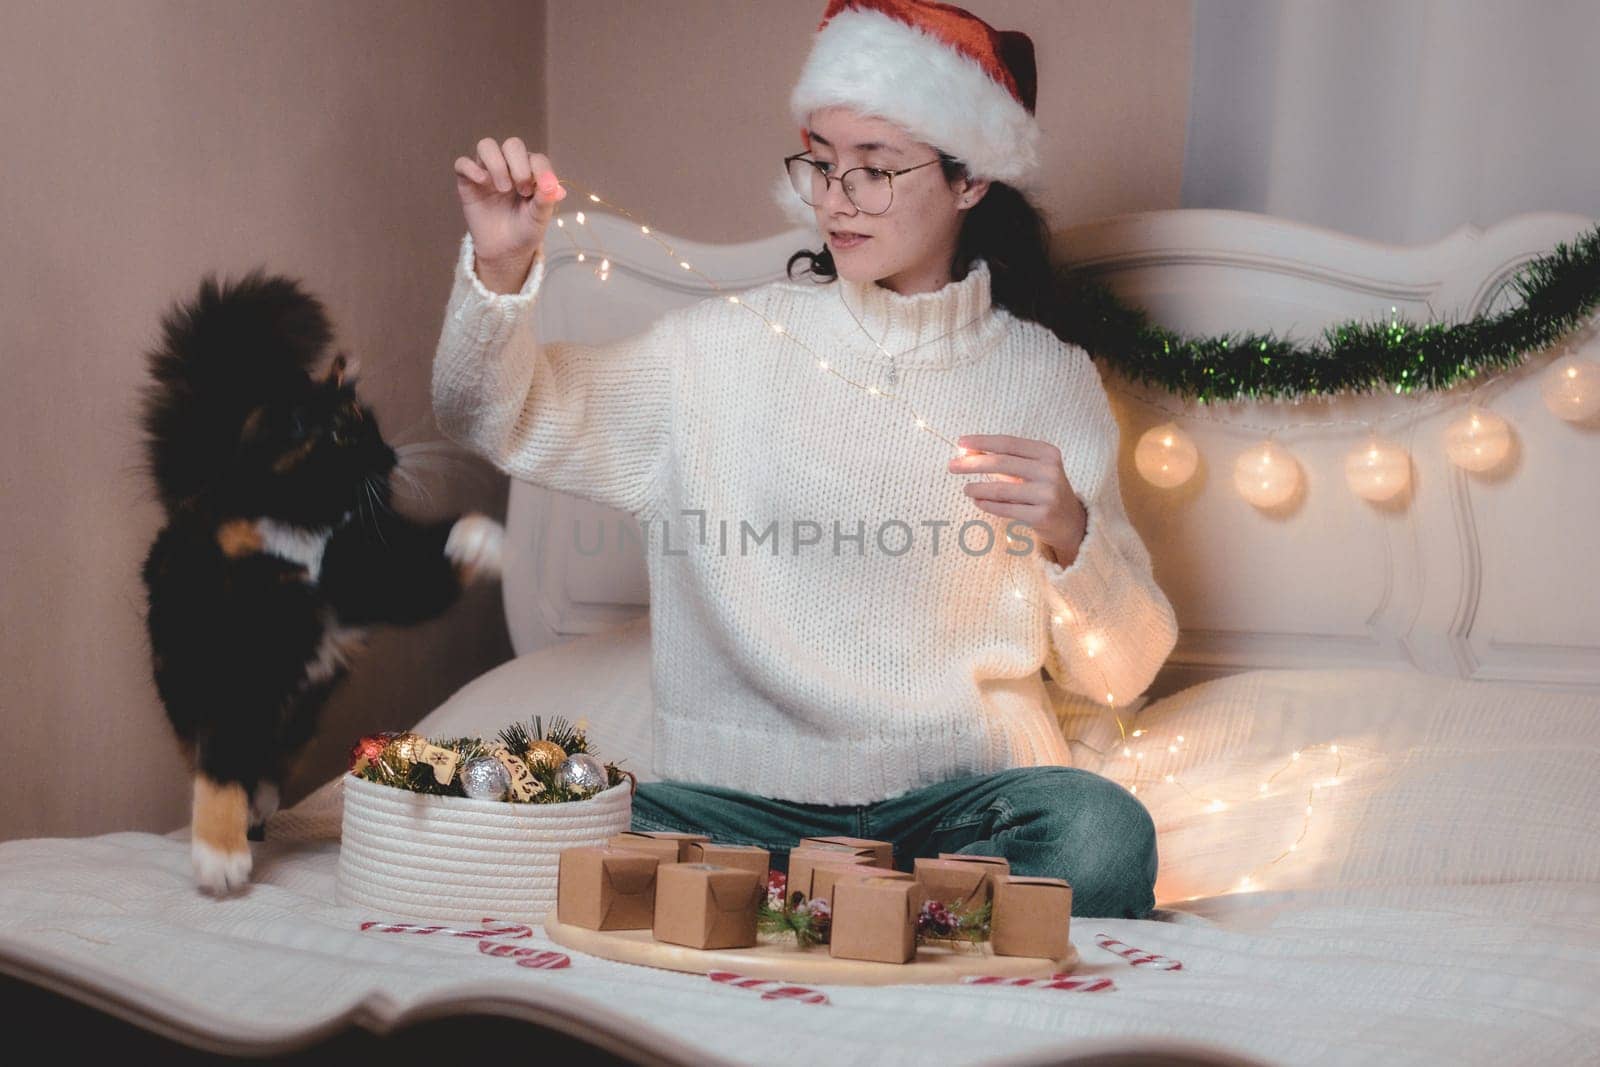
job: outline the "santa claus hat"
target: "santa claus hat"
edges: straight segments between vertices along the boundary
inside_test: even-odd
[[[790,96],[791,117],[799,124],[805,150],[811,150],[808,117],[815,110],[840,105],[896,123],[917,138],[963,161],[973,178],[999,180],[1015,186],[1026,185],[1037,173],[1040,133],[1034,116],[1037,82],[1032,40],[1020,31],[1000,31],[959,6],[927,0],[829,0],[802,72]],[[815,226],[815,212],[797,196],[785,175],[780,175],[773,192],[792,220]]]

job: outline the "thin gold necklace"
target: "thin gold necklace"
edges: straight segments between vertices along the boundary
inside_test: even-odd
[[[844,296],[842,284],[837,290],[841,302],[864,336],[868,338],[889,361],[889,365],[885,380],[888,385],[893,386],[898,383],[897,354],[891,353],[877,339],[873,338],[847,301]],[[901,351],[898,355],[905,355],[917,349],[944,339],[970,326],[981,318],[992,317],[992,306],[971,319],[940,336],[917,344]]]

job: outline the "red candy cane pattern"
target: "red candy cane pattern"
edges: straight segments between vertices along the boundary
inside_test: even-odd
[[[1100,947],[1124,958],[1133,966],[1149,965],[1158,970],[1179,970],[1183,968],[1181,961],[1139,949],[1103,934],[1097,934],[1095,943]]]
[[[526,938],[532,935],[531,927],[521,924],[486,925],[483,929],[462,930],[436,925],[426,925],[411,923],[388,923],[376,921],[367,921],[360,924],[361,931],[371,930],[382,933],[401,933],[421,935],[440,935],[480,939],[494,937]],[[496,924],[498,920],[486,918],[481,921],[485,924]]]
[[[711,971],[706,975],[711,981],[751,990],[760,990],[763,1000],[793,1000],[807,1004],[829,1004],[827,996],[819,991],[807,987],[789,984],[774,980],[752,978],[725,971]]]
[[[571,958],[563,953],[523,946],[517,946],[486,941],[479,941],[479,951],[483,954],[499,958],[514,958],[518,966],[539,969],[559,969],[571,966]]]
[[[1075,976],[1068,974],[1058,974],[1045,978],[1016,978],[1000,976],[967,976],[962,979],[963,984],[978,985],[995,985],[1011,987],[1026,987],[1067,991],[1094,992],[1112,990],[1116,988],[1112,979],[1094,976]]]

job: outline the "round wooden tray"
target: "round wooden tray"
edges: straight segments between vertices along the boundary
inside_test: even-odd
[[[953,984],[968,976],[1041,977],[1070,972],[1080,963],[1075,945],[1063,959],[993,955],[987,942],[965,947],[920,946],[915,961],[904,965],[832,958],[825,945],[800,950],[791,938],[771,939],[764,938],[754,948],[702,950],[655,941],[650,930],[598,931],[561,923],[552,909],[543,922],[549,938],[561,946],[610,960],[683,972],[703,974],[723,969],[749,977],[779,979],[795,982],[844,985]]]

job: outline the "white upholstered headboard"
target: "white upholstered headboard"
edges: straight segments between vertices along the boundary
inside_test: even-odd
[[[1316,401],[1196,405],[1101,370],[1120,423],[1124,503],[1151,552],[1158,580],[1173,602],[1183,634],[1148,695],[1155,698],[1204,679],[1260,667],[1373,666],[1600,691],[1600,425],[1569,425],[1546,412],[1537,377],[1562,352],[1552,349],[1483,388],[1477,396],[1514,427],[1513,454],[1494,475],[1467,474],[1448,462],[1439,436],[1462,409],[1469,383],[1450,392]],[[1576,215],[1526,214],[1486,230],[1466,226],[1431,246],[1388,246],[1273,217],[1233,211],[1175,210],[1113,217],[1057,233],[1057,251],[1169,328],[1191,333],[1266,331],[1313,341],[1328,322],[1381,316],[1466,318],[1515,299],[1505,284],[1524,263],[1594,224]],[[588,259],[554,228],[537,330],[542,339],[605,340],[638,332],[663,310],[715,294],[680,258],[733,290],[781,277],[787,257],[807,244],[803,229],[740,245],[705,245],[658,232],[672,256],[623,218],[595,211],[575,233]],[[504,588],[508,623],[518,653],[647,615],[648,587],[637,525],[625,515],[521,482],[512,485],[508,521],[512,551]],[[1344,487],[1344,459],[1375,419],[1379,431],[1412,449],[1412,486],[1397,502],[1375,506]],[[1302,483],[1293,500],[1268,513],[1247,504],[1232,488],[1232,461],[1271,428],[1301,464]],[[1187,430],[1201,450],[1200,468],[1182,488],[1161,491],[1145,483],[1132,464],[1133,445],[1144,430],[1172,418]],[[591,549],[630,526],[634,536],[626,551]],[[601,247],[613,264],[610,280],[601,284],[591,269]],[[1590,358],[1600,358],[1592,328],[1581,344]],[[575,520],[590,551],[576,551]]]

